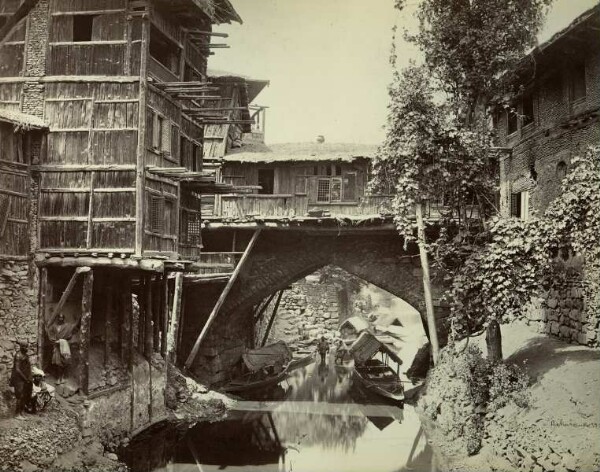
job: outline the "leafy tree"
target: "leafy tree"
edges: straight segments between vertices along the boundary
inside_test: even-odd
[[[393,205],[398,229],[409,239],[414,237],[414,207],[424,201],[443,202],[442,235],[428,250],[438,252],[436,260],[451,277],[460,279],[461,267],[475,267],[487,242],[501,246],[488,229],[487,220],[496,212],[494,196],[497,190],[497,152],[494,148],[487,111],[491,98],[509,91],[510,73],[535,41],[546,9],[552,0],[423,0],[418,7],[419,31],[414,35],[404,35],[407,40],[417,45],[424,54],[425,62],[420,66],[413,64],[403,71],[395,70],[391,87],[387,135],[374,166],[373,190],[391,188],[396,190]],[[476,294],[473,287],[466,285],[455,290],[456,312],[475,309],[467,297],[483,298]],[[475,321],[483,317],[485,323],[497,328],[497,321],[502,321],[505,312],[488,310],[470,314]],[[502,306],[516,306],[520,302],[511,295],[511,299],[502,302]],[[396,66],[396,52],[392,49],[391,63]],[[401,10],[405,0],[396,0],[396,7]],[[479,322],[464,325],[470,329]],[[495,337],[496,351],[500,338]],[[516,232],[526,229],[512,228]],[[499,333],[498,329],[487,334]]]

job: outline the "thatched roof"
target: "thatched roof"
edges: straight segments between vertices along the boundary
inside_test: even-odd
[[[377,145],[338,143],[314,143],[291,143],[267,145],[263,144],[246,144],[239,148],[232,149],[223,159],[227,162],[254,163],[268,163],[294,161],[331,161],[352,162],[361,158],[374,158],[377,151]]]
[[[0,107],[0,122],[10,123],[27,130],[32,129],[48,129],[49,126],[40,118],[33,115],[26,114],[21,112]]]

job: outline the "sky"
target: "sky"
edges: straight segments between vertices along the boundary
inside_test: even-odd
[[[409,0],[408,5],[401,13],[393,8],[393,0],[230,0],[243,20],[244,24],[218,25],[214,30],[230,34],[226,41],[231,49],[213,49],[217,53],[209,59],[209,68],[232,72],[258,79],[270,80],[270,84],[255,100],[256,104],[268,106],[266,122],[266,143],[301,142],[313,142],[319,134],[325,136],[326,141],[368,144],[378,144],[383,140],[388,101],[387,88],[391,80],[389,57],[393,25],[413,31],[417,25],[414,14],[419,1]],[[540,39],[540,43],[567,25],[582,12],[598,3],[598,0],[555,0],[547,17]],[[400,40],[398,44],[399,65],[407,64],[411,58],[418,58],[418,51]],[[213,42],[224,42],[219,38]]]

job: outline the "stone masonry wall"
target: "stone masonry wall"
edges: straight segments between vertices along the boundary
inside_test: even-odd
[[[527,318],[531,324],[537,324],[539,331],[559,338],[571,343],[576,343],[596,347],[600,346],[600,313],[593,313],[586,309],[585,292],[585,283],[577,258],[571,258],[562,266],[563,276],[557,279],[552,287],[543,293],[531,303],[527,310]]]
[[[339,300],[339,289],[335,284],[329,283],[320,284],[316,281],[303,279],[302,281],[293,284],[290,289],[285,291],[269,336],[268,343],[284,340],[292,350],[300,356],[304,356],[314,351],[317,341],[322,336],[332,340],[338,328],[340,311]],[[273,309],[269,307],[263,317],[263,330],[258,334],[257,341],[261,341],[264,334],[264,327],[271,315]]]
[[[32,364],[37,363],[37,301],[36,292],[32,286],[28,262],[0,261],[0,394],[0,417],[7,414],[12,397],[8,390],[8,384],[13,362],[13,357],[17,349],[19,340],[25,340],[29,342],[30,360]]]

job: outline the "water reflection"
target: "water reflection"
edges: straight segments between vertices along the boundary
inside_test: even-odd
[[[331,471],[391,472],[409,470],[431,472],[431,450],[422,431],[416,414],[409,405],[403,410],[395,406],[384,405],[356,395],[352,385],[352,370],[344,367],[312,365],[297,370],[275,390],[279,400],[265,394],[240,402],[227,420],[212,424],[200,424],[187,431],[178,432],[169,426],[152,432],[134,440],[124,456],[134,471],[211,471],[215,470],[246,471],[310,472]]]

